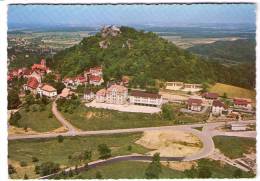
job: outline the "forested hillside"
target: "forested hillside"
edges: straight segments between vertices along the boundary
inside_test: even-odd
[[[135,29],[127,27],[120,27],[121,34],[115,37],[109,36],[105,38],[102,38],[100,33],[98,33],[94,36],[84,38],[80,44],[64,50],[55,55],[53,60],[48,60],[48,64],[64,76],[72,76],[83,72],[85,68],[97,65],[102,65],[104,69],[104,76],[105,80],[113,79],[120,79],[122,75],[132,76],[131,86],[139,86],[141,87],[154,86],[156,78],[162,81],[173,81],[171,80],[190,82],[196,83],[217,82],[227,83],[243,87],[250,88],[254,87],[255,82],[254,67],[239,66],[230,68],[222,65],[218,63],[205,61],[199,57],[185,50],[179,48],[172,43],[159,37],[158,35],[150,32],[146,33],[142,31],[136,31]],[[99,43],[103,41],[104,46],[102,49]]]
[[[230,41],[218,41],[210,44],[196,45],[186,50],[191,51],[190,52],[202,55],[206,57],[210,60],[215,60],[223,62],[228,62],[228,61],[232,62],[249,63],[255,62],[256,57],[255,56],[255,51],[256,43],[254,39],[238,39],[240,40]]]

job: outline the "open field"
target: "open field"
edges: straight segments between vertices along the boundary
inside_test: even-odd
[[[52,131],[60,127],[61,127],[61,125],[57,119],[54,116],[51,118],[48,117],[50,112],[51,112],[51,104],[47,105],[45,110],[41,111],[38,110],[34,112],[35,111],[29,110],[31,111],[27,112],[23,108],[19,111],[21,115],[21,119],[17,122],[19,122],[19,127],[23,128],[24,127],[26,126],[34,131],[39,132],[45,132]]]
[[[113,110],[100,109],[94,108],[87,108],[83,105],[79,106],[72,114],[62,112],[65,118],[69,121],[76,127],[83,130],[104,130],[132,128],[145,127],[161,126],[165,126],[186,123],[196,123],[205,121],[206,119],[205,115],[187,115],[180,113],[177,109],[173,111],[176,113],[175,120],[163,120],[160,114],[133,113],[121,112]]]
[[[9,141],[8,146],[9,160],[15,162],[25,161],[29,165],[33,165],[32,157],[37,157],[40,163],[48,161],[52,161],[58,163],[62,166],[70,166],[71,164],[69,161],[68,156],[71,155],[88,150],[88,151],[92,151],[92,160],[96,160],[100,157],[97,149],[99,144],[107,144],[111,148],[112,152],[112,156],[125,155],[133,153],[145,153],[151,151],[135,143],[141,136],[143,134],[139,134],[120,134],[101,136],[78,137],[74,137],[64,138],[64,142],[59,143],[56,138],[52,139],[47,139],[16,141]],[[127,150],[129,145],[131,145],[131,150]]]
[[[213,43],[217,41],[234,41],[242,38],[240,37],[232,37],[214,38],[184,38],[180,36],[161,36],[164,38],[170,41],[175,44],[181,48],[182,48],[186,49],[191,47],[195,45],[202,44],[208,44]]]
[[[96,173],[99,171],[101,174],[103,179],[124,179],[122,178],[129,179],[145,179],[145,171],[148,166],[149,163],[145,162],[127,161],[123,161],[125,162],[120,162],[111,164],[109,165],[103,166],[83,172],[78,175],[74,175],[73,177],[63,177],[63,178],[86,179],[95,179],[96,177]],[[234,178],[233,174],[236,169],[235,167],[228,165],[224,165],[217,161],[213,161],[205,159],[203,159],[198,161],[200,166],[207,167],[208,167],[212,174],[211,178]],[[171,169],[166,166],[162,166],[162,172],[159,176],[159,178],[169,179],[180,178],[185,178],[189,177],[185,174],[185,172],[172,169]],[[254,175],[253,174],[242,171],[242,177],[247,178],[253,177]],[[197,178],[196,175],[195,178]]]
[[[256,140],[251,138],[230,137],[229,137],[230,136],[216,136],[212,138],[215,144],[215,147],[219,149],[224,155],[232,159],[237,158],[239,158],[243,156],[243,152],[244,153],[256,152]]]
[[[238,97],[245,98],[249,98],[253,100],[253,101],[255,100],[256,92],[252,90],[247,89],[234,86],[220,83],[216,83],[216,84],[210,87],[209,90],[210,92],[214,92],[219,94],[221,97],[225,92],[229,98]]]
[[[140,138],[136,143],[150,149],[154,149],[148,154],[152,155],[157,152],[159,152],[161,156],[172,156],[181,157],[191,155],[196,153],[202,148],[202,144],[198,137],[190,133],[188,133],[181,131],[163,130],[165,131],[145,131],[143,137]]]

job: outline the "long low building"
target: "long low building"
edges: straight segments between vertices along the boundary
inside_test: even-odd
[[[143,92],[145,91],[134,90],[130,92],[129,100],[130,104],[141,105],[157,107],[160,107],[162,104],[162,96],[158,94]]]

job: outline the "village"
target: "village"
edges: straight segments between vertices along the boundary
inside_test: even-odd
[[[85,106],[97,108],[110,109],[125,112],[158,113],[160,113],[162,105],[170,103],[185,105],[185,108],[180,109],[181,112],[191,114],[196,114],[209,113],[208,121],[215,120],[242,120],[245,114],[254,117],[255,115],[255,109],[252,105],[252,100],[238,97],[239,98],[228,99],[228,106],[224,101],[223,97],[213,92],[202,92],[202,84],[196,84],[180,82],[166,82],[162,90],[157,93],[152,93],[142,89],[128,89],[129,80],[129,76],[123,76],[121,81],[113,81],[105,83],[103,79],[103,70],[102,66],[90,67],[87,69],[80,75],[73,77],[66,77],[61,80],[60,74],[54,73],[50,68],[46,66],[46,59],[41,59],[39,64],[32,65],[31,69],[27,68],[22,68],[10,70],[8,74],[8,81],[10,85],[14,78],[23,78],[27,80],[21,89],[22,92],[28,91],[33,95],[45,96],[51,100],[60,99],[70,99],[73,94],[78,96],[77,92],[75,92],[78,86],[84,86],[84,94],[80,97]],[[65,87],[59,94],[56,88],[47,83],[43,82],[44,78],[47,74],[54,74],[55,80],[53,81],[61,81]],[[246,130],[247,126],[243,124],[230,124],[232,130]],[[87,84],[100,89],[94,91],[87,88]],[[23,97],[24,93],[19,94]]]

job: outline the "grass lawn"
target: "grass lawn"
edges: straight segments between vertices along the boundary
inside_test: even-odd
[[[216,147],[217,148],[226,156],[232,159],[242,157],[243,155],[243,153],[248,153],[251,151],[256,151],[256,140],[252,138],[242,138],[238,137],[220,136],[215,136],[213,139],[214,142]]]
[[[203,115],[192,115],[179,113],[178,114],[176,110],[175,120],[162,120],[159,114],[132,113],[122,112],[111,110],[92,108],[88,108],[81,104],[72,114],[62,112],[65,118],[69,121],[75,126],[83,130],[99,130],[118,129],[135,128],[142,127],[165,126],[177,124],[190,123],[197,123],[203,120],[206,120],[206,117]]]
[[[198,161],[198,164],[199,166],[208,168],[211,172],[212,173],[211,178],[234,178],[234,176],[233,175],[235,170],[237,170],[237,167],[232,166],[227,164],[221,164],[220,161],[211,160],[207,159],[202,159]],[[252,173],[249,173],[249,172],[242,171],[242,178],[250,178],[256,176]]]
[[[221,97],[225,92],[229,98],[238,97],[245,98],[249,98],[253,100],[255,99],[256,93],[255,91],[247,89],[234,86],[220,83],[216,83],[216,84],[210,87],[209,90],[210,92],[214,92],[219,94]]]
[[[82,172],[78,175],[75,175],[70,178],[77,179],[95,179],[98,170],[101,174],[103,179],[145,179],[145,171],[148,166],[149,163],[145,162],[131,161],[122,161],[124,162],[119,162],[99,167]],[[236,169],[237,168],[229,165],[225,165],[219,164],[221,163],[217,161],[213,161],[205,159],[200,159],[198,164],[201,166],[208,167],[211,172],[212,173],[211,178],[233,178],[233,174]],[[162,166],[162,172],[159,177],[162,179],[163,178],[167,178],[171,179],[178,178],[187,178],[187,177],[184,172],[171,169],[165,166]],[[243,177],[247,178],[255,176],[253,174],[242,171],[242,177]],[[68,180],[68,177],[59,177],[62,178],[67,178]]]
[[[148,166],[148,162],[128,161],[122,161],[124,162],[119,162],[103,166],[97,167],[98,168],[88,170],[81,173],[72,177],[74,179],[95,179],[96,177],[96,173],[98,170],[101,174],[103,179],[144,179],[145,177],[145,171]],[[171,169],[165,166],[162,166],[162,173],[160,174],[160,178],[183,178],[185,177],[184,172]]]
[[[97,148],[99,144],[107,144],[111,148],[112,152],[112,156],[124,155],[134,153],[145,153],[149,151],[149,150],[141,146],[134,143],[138,139],[143,135],[140,133],[136,133],[134,134],[120,134],[99,136],[79,137],[74,137],[64,138],[64,141],[62,143],[58,143],[57,138],[48,139],[32,140],[19,140],[9,141],[8,146],[8,155],[10,160],[19,161],[25,161],[29,164],[33,164],[32,157],[36,157],[39,159],[39,163],[48,161],[52,161],[61,165],[66,166],[71,165],[69,161],[68,156],[77,153],[82,152],[86,150],[92,150],[92,160],[96,160],[99,158],[99,154]],[[132,148],[129,152],[128,147],[130,144]]]
[[[47,105],[45,110],[43,111],[39,111],[39,110],[34,112],[31,110],[28,112],[27,113],[23,107],[20,111],[19,111],[21,115],[21,119],[17,122],[19,122],[19,127],[24,127],[26,126],[31,129],[38,132],[45,132],[54,130],[60,127],[61,127],[61,125],[59,121],[53,116],[52,118],[48,118],[49,114],[51,111],[51,103]]]

